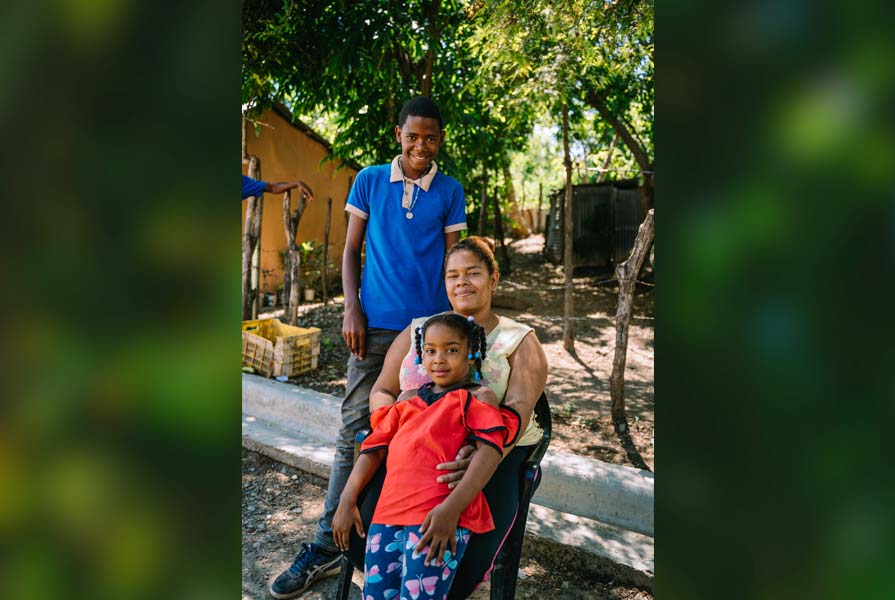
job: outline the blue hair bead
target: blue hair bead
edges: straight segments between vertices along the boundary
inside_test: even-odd
[[[475,357],[476,359],[481,358],[481,353],[478,351],[475,352]]]
[[[414,364],[417,365],[421,364],[421,361],[420,356],[416,356],[414,359]]]
[[[476,371],[474,377],[475,380],[477,381],[481,380],[481,376],[480,372]]]
[[[469,359],[473,359],[473,354],[471,353],[469,353],[467,358]]]

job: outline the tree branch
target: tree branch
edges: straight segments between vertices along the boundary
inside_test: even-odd
[[[606,98],[605,92],[598,93],[590,90],[585,97],[585,101],[593,108],[597,110],[603,119],[610,124],[634,156],[635,160],[642,171],[653,171],[653,165],[641,143],[636,139],[630,130],[608,107],[605,102]]]

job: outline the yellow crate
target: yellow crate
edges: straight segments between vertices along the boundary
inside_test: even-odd
[[[273,370],[274,345],[271,341],[257,335],[243,331],[242,336],[242,366],[247,367],[252,367],[256,373],[262,374],[266,377],[271,377]]]
[[[242,321],[242,363],[267,377],[275,377],[282,376],[293,377],[317,368],[320,350],[320,328],[301,328],[282,323],[277,319],[254,320]]]

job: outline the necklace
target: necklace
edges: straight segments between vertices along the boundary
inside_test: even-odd
[[[426,175],[431,168],[431,162],[423,173],[422,172],[417,180],[412,180],[407,178],[403,170],[402,157],[398,157],[398,163],[402,176],[402,184],[405,190],[407,182],[410,181],[414,188],[410,204],[404,217],[409,220],[414,218],[413,211],[412,213],[419,196],[421,178]],[[405,191],[402,191],[402,199],[405,192]]]
[[[408,208],[405,216],[408,220],[413,218],[413,208],[414,208],[419,196],[419,192],[420,188],[418,185],[414,185],[414,191],[409,208]]]

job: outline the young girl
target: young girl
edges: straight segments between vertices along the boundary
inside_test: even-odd
[[[467,381],[470,367],[475,364],[475,380],[481,379],[481,363],[485,356],[485,331],[472,320],[453,313],[442,313],[427,320],[415,333],[416,352],[433,381],[414,392],[403,392],[395,404],[379,408],[371,415],[372,433],[368,436],[342,494],[333,521],[334,540],[341,549],[348,550],[351,527],[366,540],[364,599],[369,600],[407,598],[416,600],[424,590],[427,598],[445,598],[472,532],[481,534],[494,529],[491,513],[481,491],[493,473],[502,456],[503,448],[515,442],[520,418],[513,412],[501,412],[494,391]],[[356,498],[374,474],[387,452],[387,474],[368,534],[364,534]],[[451,460],[469,438],[479,446],[462,480],[452,491],[446,483],[437,483],[435,465]]]

